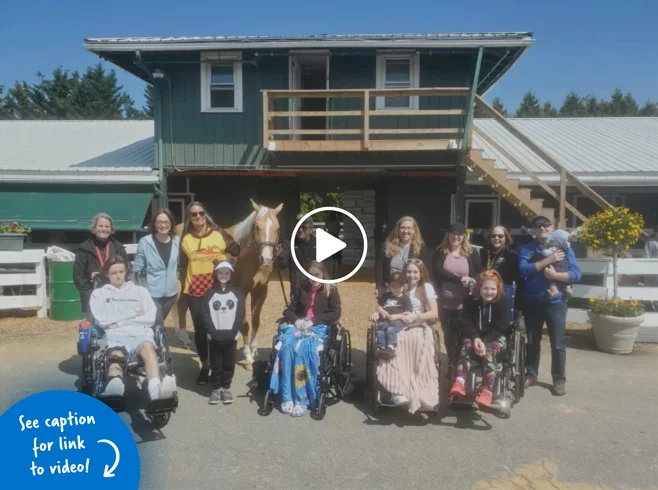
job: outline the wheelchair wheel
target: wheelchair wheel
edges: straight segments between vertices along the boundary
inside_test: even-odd
[[[259,412],[262,416],[267,416],[271,414],[274,408],[275,401],[274,400],[274,394],[271,389],[268,389],[266,393],[263,401],[263,405]]]
[[[515,335],[515,359],[514,374],[515,372],[514,381],[514,402],[519,403],[524,396],[525,384],[525,339],[523,334],[521,331],[517,331]]]
[[[165,414],[161,414],[155,415],[152,417],[152,421],[155,426],[159,429],[160,429],[166,426],[169,422],[171,415],[171,413],[167,413]]]
[[[371,397],[372,413],[377,413],[380,407],[379,398],[379,388],[376,375],[377,366],[377,362],[375,358],[376,348],[376,342],[375,327],[373,324],[368,331],[367,358],[367,363],[366,367],[367,373],[367,377],[369,381],[368,388]]]
[[[90,354],[83,354],[82,357],[81,389],[82,393],[92,396],[93,394],[93,362],[92,358]]]
[[[325,393],[321,393],[318,400],[318,406],[312,415],[315,420],[323,420],[326,414],[327,404],[327,399]]]
[[[338,356],[338,365],[341,373],[348,373],[351,369],[351,337],[349,331],[341,327],[338,334],[339,338],[340,344]]]

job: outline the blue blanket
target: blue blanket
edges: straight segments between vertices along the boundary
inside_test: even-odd
[[[275,393],[280,393],[282,402],[291,401],[315,409],[317,405],[317,391],[318,385],[317,380],[320,361],[318,350],[324,344],[324,340],[328,332],[328,327],[323,325],[313,326],[303,332],[293,325],[288,324],[280,327],[276,343],[278,350],[270,382],[270,388]]]

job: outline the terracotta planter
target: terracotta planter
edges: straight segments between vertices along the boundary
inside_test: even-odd
[[[592,328],[597,347],[600,351],[616,354],[627,354],[631,353],[641,325],[644,319],[644,315],[636,317],[620,317],[594,314],[590,313]]]
[[[0,234],[0,250],[5,251],[23,251],[23,247],[26,234],[10,233],[6,234]]]

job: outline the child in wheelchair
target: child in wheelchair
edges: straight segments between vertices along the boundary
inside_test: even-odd
[[[402,291],[407,281],[404,275],[396,272],[391,275],[388,282],[388,288],[385,294],[381,295],[378,299],[378,305],[377,310],[370,315],[370,321],[376,322],[376,341],[378,358],[391,358],[395,356],[395,348],[397,345],[397,333],[405,327],[405,325],[402,320],[405,312],[409,313],[413,313],[413,308],[409,296]]]
[[[457,399],[467,396],[466,381],[468,375],[474,362],[479,363],[483,370],[482,387],[476,398],[475,402],[481,407],[492,407],[494,387],[498,373],[497,367],[498,363],[497,357],[505,347],[507,332],[510,326],[510,309],[503,291],[503,283],[499,274],[493,270],[487,270],[480,274],[472,298],[467,301],[459,326],[460,350],[456,365],[454,381],[450,392],[451,396]]]
[[[127,271],[127,264],[123,258],[116,256],[105,262],[102,272],[108,279],[109,283],[93,291],[90,300],[90,308],[96,327],[102,329],[105,348],[104,353],[106,360],[106,385],[100,397],[123,396],[125,391],[124,378],[129,363],[136,358],[141,358],[144,364],[150,400],[172,397],[176,389],[175,377],[168,375],[161,380],[153,326],[156,322],[157,309],[148,291],[144,288],[125,280]]]

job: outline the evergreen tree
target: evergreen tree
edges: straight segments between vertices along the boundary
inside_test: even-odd
[[[638,115],[648,117],[658,117],[658,102],[653,102],[649,100],[644,105],[639,111]]]
[[[99,63],[92,67],[88,67],[86,73],[80,78],[80,83],[72,95],[73,109],[80,119],[102,119],[106,120],[123,119],[125,106],[130,107],[132,100],[126,93],[121,92],[122,86],[118,85],[116,75],[113,69],[106,75],[103,65]]]
[[[493,100],[492,107],[498,112],[505,117],[508,117],[508,113],[504,106],[500,97],[495,97]]]
[[[532,91],[528,91],[524,96],[519,107],[516,112],[515,117],[519,118],[522,117],[528,118],[537,117],[541,117],[542,113],[542,108],[540,105],[539,101]]]
[[[154,116],[153,93],[153,87],[151,84],[147,84],[144,91],[145,104],[142,110],[147,117],[152,119]]]
[[[585,108],[585,115],[588,117],[598,117],[603,115],[603,112],[601,104],[595,96],[590,95],[583,98],[583,104]]]
[[[543,104],[541,111],[541,117],[558,117],[558,110],[553,106],[551,102],[548,101]]]
[[[7,100],[5,95],[3,95],[5,87],[0,84],[0,120],[13,119],[12,115],[7,106]]]
[[[577,95],[575,91],[571,91],[565,98],[560,108],[559,113],[560,117],[583,117],[587,115],[587,110],[584,99]]]

